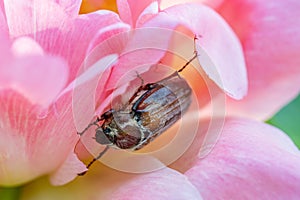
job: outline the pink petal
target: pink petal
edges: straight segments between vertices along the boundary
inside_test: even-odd
[[[35,42],[34,40],[29,37],[20,37],[14,41],[11,48],[12,53],[17,57],[27,56],[36,55],[43,55],[44,53],[44,52],[40,45]]]
[[[66,87],[60,95],[59,98],[64,96],[65,94],[72,93],[72,105],[74,120],[76,127],[79,132],[83,130],[95,115],[95,98],[97,85],[99,84],[102,92],[104,84],[102,84],[101,79],[106,70],[110,69],[113,64],[117,63],[118,56],[115,54],[113,54],[108,56],[104,57],[94,64],[87,69],[83,71],[81,75],[76,78],[68,87]]]
[[[146,82],[148,82],[147,77],[141,74],[148,71],[150,67],[158,63],[165,54],[165,50],[168,48],[173,31],[171,30],[149,27],[143,27],[135,30],[118,33],[104,41],[93,49],[92,59],[96,60],[110,53],[117,53],[120,55],[117,64],[109,71],[108,71],[102,76],[100,81],[105,88],[98,88],[98,93],[101,94],[97,101],[102,103],[100,106],[104,106],[103,101],[113,92],[114,97],[119,94],[124,93],[131,80],[136,79],[137,77],[137,73],[141,75]],[[155,82],[163,77],[156,77]],[[156,35],[158,36],[152,39],[152,35]],[[140,86],[140,80],[137,85]],[[117,90],[120,86],[121,90]],[[121,30],[119,28],[115,31]],[[100,38],[101,34],[99,34]]]
[[[166,13],[161,13],[162,17],[157,17],[157,20],[151,20],[142,25],[143,29],[139,29],[135,31],[128,32],[128,36],[124,33],[116,35],[108,40],[104,41],[107,45],[102,44],[98,46],[106,46],[113,51],[109,53],[121,52],[121,56],[119,62],[113,69],[111,73],[109,82],[106,86],[107,93],[102,93],[105,97],[100,98],[101,105],[103,105],[103,99],[110,95],[112,90],[117,88],[121,85],[122,86],[127,86],[128,82],[136,77],[136,72],[142,73],[150,67],[144,67],[141,71],[137,67],[147,64],[146,65],[150,66],[158,62],[162,57],[164,55],[164,50],[168,50],[168,46],[170,42],[171,35],[174,33],[172,29],[176,28],[178,26],[178,22],[174,21],[167,15],[163,15]],[[170,29],[168,35],[163,33],[167,32],[166,29],[161,29],[157,27],[166,27],[166,26]],[[152,40],[151,40],[153,34],[159,36]],[[125,74],[127,77],[120,82],[120,77],[124,77]],[[151,49],[156,49],[163,50],[163,51],[159,52]],[[121,93],[125,91],[126,90],[121,90]],[[112,40],[111,43],[107,41]],[[118,95],[115,92],[114,95]],[[154,28],[156,25],[157,29]],[[142,75],[143,79],[145,77]],[[132,79],[129,80],[128,77]],[[100,51],[100,53],[104,51]],[[158,79],[161,77],[157,77]]]
[[[166,168],[166,169],[158,171],[151,173],[140,175],[128,181],[123,185],[122,185],[116,190],[112,194],[110,199],[119,200],[117,199],[130,200],[141,199],[141,197],[146,200],[155,199],[198,199],[202,199],[199,193],[195,188],[186,178],[186,177],[179,173],[170,169]]]
[[[79,13],[82,2],[82,0],[66,0],[62,1],[58,1],[57,3],[62,7],[65,12],[66,12],[71,16],[72,16],[76,17]],[[47,0],[50,1],[51,3],[51,0]]]
[[[183,199],[202,199],[199,193],[191,183],[187,179],[185,176],[173,170],[166,168],[166,169],[146,174],[136,174],[124,173],[117,171],[96,163],[86,175],[82,177],[79,177],[71,183],[60,187],[50,186],[45,179],[40,179],[29,184],[22,188],[22,199],[42,199],[46,196],[50,199],[58,199],[62,198],[68,200],[97,199],[106,200],[115,199],[113,200],[122,199],[176,199],[182,200]]]
[[[9,38],[8,29],[5,17],[3,11],[3,2],[0,2],[0,44],[1,42],[0,49],[0,53],[1,57],[0,64],[5,62],[5,60],[9,60],[9,52],[6,50],[10,48],[11,43]]]
[[[182,33],[182,27],[178,21],[174,17],[170,16],[164,11],[156,16],[145,22],[140,28],[144,28],[145,30],[150,29],[152,32],[149,31],[147,38],[145,33],[145,38],[142,43],[150,42],[154,44],[156,43],[160,45],[152,45],[151,48],[155,49],[159,49],[165,51],[164,57],[163,57],[158,61],[164,65],[177,70],[189,61],[193,55],[195,43],[194,38],[194,33],[191,38],[186,32]],[[202,109],[205,106],[211,101],[215,94],[219,94],[223,93],[209,77],[203,71],[197,62],[193,61],[191,64],[195,67],[194,68],[190,65],[183,73],[179,74],[184,76],[189,83],[195,93],[198,97],[197,101]],[[209,56],[201,48],[197,50],[200,55],[198,57],[201,61],[203,67],[205,62],[210,67],[215,68],[211,61]],[[172,73],[170,71],[166,73],[160,72],[156,72],[156,81],[164,77],[168,74]],[[163,46],[162,44],[166,43],[168,40],[169,42],[168,46]],[[155,39],[150,35],[156,35]],[[150,57],[146,54],[145,55],[146,57]],[[146,46],[150,48],[150,45]],[[146,76],[142,76],[143,78]],[[170,35],[167,37],[165,36]],[[148,75],[149,73],[145,74]]]
[[[226,122],[220,139],[211,153],[203,159],[199,159],[196,165],[185,173],[189,179],[197,188],[206,199],[213,199],[217,198],[224,199],[254,199],[258,197],[261,199],[297,199],[300,194],[300,175],[299,171],[300,161],[300,154],[298,149],[284,133],[274,127],[258,122],[241,119],[229,119]]]
[[[128,1],[120,1],[118,0],[117,3],[118,11],[120,14],[119,13],[121,20],[122,18],[122,21],[130,25],[131,26],[133,26],[133,22],[131,10],[130,6]]]
[[[38,177],[52,172],[60,166],[65,161],[67,157],[73,150],[78,138],[73,120],[73,114],[71,108],[71,98],[66,96],[47,110],[41,108],[33,105],[24,97],[11,90],[5,90],[0,93],[0,121],[2,125],[0,129],[0,155],[1,159],[0,180],[0,185],[12,186],[25,183]]]
[[[50,180],[53,185],[63,185],[71,181],[77,177],[78,177],[78,173],[83,172],[87,170],[85,165],[80,161],[74,153],[71,153],[68,157],[66,161],[60,167],[55,173],[51,175]]]
[[[220,125],[219,127],[213,123],[212,122],[214,121],[208,120],[201,120],[197,121],[195,116],[194,116],[190,114],[186,117],[190,120],[186,120],[188,121],[187,127],[192,127],[184,130],[187,133],[193,133],[195,130],[192,129],[196,126],[193,124],[198,123],[198,128],[197,133],[194,138],[191,144],[187,149],[182,156],[169,166],[170,167],[179,171],[183,173],[185,172],[192,167],[193,167],[198,160],[198,157],[200,150],[206,148],[205,139],[207,137],[214,134],[213,132],[220,130]],[[210,131],[210,127],[211,123],[215,127],[214,131]],[[217,139],[214,141],[211,142],[216,142],[218,137],[214,137]]]
[[[39,104],[40,106],[47,107],[56,97],[65,85],[68,77],[68,69],[65,63],[61,59],[50,56],[28,56],[26,57],[18,58],[13,61],[11,61],[10,66],[5,65],[0,66],[0,89],[5,90],[3,89],[11,88],[17,91],[26,97],[33,104]]]
[[[265,119],[271,116],[300,92],[300,58],[298,55],[300,51],[300,24],[299,17],[300,1],[261,1],[227,0],[221,7],[219,11],[221,15],[225,18],[237,33],[242,43],[246,59],[249,81],[249,93],[246,98],[238,102],[231,100],[228,101],[229,113],[231,114],[261,119]]]
[[[153,1],[152,3],[148,5],[140,15],[136,23],[137,28],[138,27],[145,23],[148,19],[152,18],[153,16],[159,12],[159,8],[158,1]]]
[[[0,3],[0,8],[1,12],[4,12],[4,4],[3,0],[1,0]]]
[[[195,34],[199,36],[199,45],[205,52],[201,52],[200,55],[199,61],[203,69],[214,82],[220,87],[224,89],[227,94],[234,98],[239,99],[245,95],[247,91],[247,80],[244,60],[241,45],[231,29],[221,17],[209,8],[200,4],[185,4],[183,5],[179,5],[166,9],[159,15],[150,20],[153,24],[157,24],[157,27],[160,23],[167,18],[172,19],[174,24],[175,20],[178,25],[183,25],[192,30]]]
[[[224,0],[171,0],[173,1],[166,0],[162,0],[160,6],[161,9],[165,9],[172,6],[180,4],[189,3],[195,2],[200,3],[200,2],[210,6],[210,7],[215,8],[219,6]]]
[[[83,61],[87,56],[92,40],[96,38],[96,34],[101,31],[106,33],[101,35],[101,40],[97,41],[96,42],[100,42],[104,41],[120,31],[123,31],[129,29],[126,27],[124,27],[124,23],[121,22],[118,15],[113,12],[102,10],[94,13],[85,15],[81,15],[73,22],[74,26],[71,33],[69,30],[66,34],[62,36],[61,41],[72,45],[68,45],[67,49],[61,49],[58,53],[67,59],[72,67],[71,70],[71,80],[73,80],[76,75],[79,68]],[[62,46],[60,43],[56,43],[54,49],[58,49]],[[115,31],[108,31],[107,28],[113,25]],[[97,45],[96,44],[94,40],[93,45]],[[86,27],[83,30],[82,27]]]
[[[10,60],[12,59],[12,55],[11,54],[8,50],[10,48],[11,44],[9,37],[6,31],[0,29],[0,44],[1,42],[0,48],[0,52],[1,58],[0,63],[0,67],[5,65],[9,64]],[[1,19],[1,15],[0,17]]]
[[[132,27],[136,27],[136,24],[137,20],[145,14],[150,13],[155,13],[155,10],[158,11],[158,1],[154,0],[147,0],[139,1],[138,3],[134,0],[117,0],[118,9],[121,19],[126,23],[132,26]],[[154,8],[156,7],[152,7],[152,9],[148,9],[148,12],[144,12],[144,11],[149,5],[153,4],[156,3],[157,7],[157,9]]]
[[[6,21],[3,10],[3,2],[0,2],[0,33],[3,34],[8,35],[8,29]]]
[[[113,24],[121,23],[119,17],[116,13],[104,10],[88,14],[76,16],[71,16],[70,12],[74,13],[78,6],[77,4],[73,8],[70,2],[67,2],[58,4],[52,1],[48,1],[41,3],[30,4],[13,0],[11,1],[5,1],[5,10],[10,33],[13,38],[16,37],[25,35],[31,37],[41,45],[44,50],[48,53],[61,56],[68,61],[70,74],[69,78],[69,82],[74,79],[81,64],[86,56],[91,41],[99,30]],[[104,40],[113,34],[106,34],[102,40]],[[18,16],[14,13],[20,13]]]
[[[4,6],[6,18],[10,33],[12,37],[16,37],[31,34],[33,34],[34,39],[38,39],[40,36],[35,34],[37,33],[41,34],[41,32],[51,28],[55,29],[56,28],[63,27],[64,22],[66,21],[67,15],[61,7],[56,2],[46,0],[41,3],[35,3],[31,0],[30,2],[26,1],[10,0],[4,0]],[[54,41],[54,38],[51,40]],[[15,14],[18,13],[18,15]]]

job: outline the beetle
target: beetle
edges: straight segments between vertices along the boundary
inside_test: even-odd
[[[96,142],[102,145],[106,145],[106,148],[95,158],[87,165],[87,169],[106,152],[110,147],[134,151],[141,149],[152,141],[177,122],[186,111],[191,103],[191,96],[192,90],[186,80],[178,74],[197,57],[197,53],[195,50],[195,55],[182,67],[177,71],[159,81],[153,83],[149,83],[145,85],[142,84],[131,97],[123,108],[117,110],[111,109],[105,112],[93,122],[86,127],[83,131],[77,134],[82,135],[89,127],[94,125],[97,126],[95,136]],[[83,175],[87,172],[84,172],[77,175]]]
[[[99,144],[112,146],[121,149],[126,149],[135,151],[140,149],[150,142],[180,119],[182,114],[186,112],[191,102],[191,89],[185,80],[178,75],[177,72],[164,79],[154,83],[149,83],[144,86],[141,86],[138,90],[141,94],[135,93],[132,99],[137,99],[134,101],[129,101],[128,105],[125,109],[117,110],[112,109],[104,113],[98,121],[103,121],[102,125],[97,128],[95,139]]]

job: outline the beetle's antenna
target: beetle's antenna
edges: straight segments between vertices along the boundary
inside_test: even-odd
[[[109,147],[110,146],[106,146],[104,150],[103,151],[99,153],[99,155],[90,162],[86,167],[88,169],[89,169],[92,164],[99,159],[108,151]],[[87,171],[85,171],[81,173],[78,174],[78,176],[82,176],[86,174],[88,170]]]
[[[93,122],[88,125],[82,132],[77,132],[78,135],[82,136],[90,127],[94,125],[98,127],[99,129],[99,125],[97,123],[102,120],[101,118],[97,117],[97,119]]]
[[[196,40],[198,40],[198,38],[195,34],[194,39],[194,55],[182,68],[177,71],[178,72],[180,72],[184,70],[192,61],[198,57],[198,53],[196,47]]]

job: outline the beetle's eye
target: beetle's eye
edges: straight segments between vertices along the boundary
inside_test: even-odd
[[[111,132],[111,130],[107,128],[106,127],[103,131],[102,128],[98,128],[96,131],[96,135],[95,135],[96,137],[95,138],[97,143],[105,145],[112,144],[112,140],[111,142],[106,134],[109,134],[107,133]]]
[[[138,122],[142,121],[141,120],[141,112],[134,112],[133,118]]]
[[[105,128],[103,129],[102,130],[104,134],[109,134],[111,131],[112,130],[108,128]]]

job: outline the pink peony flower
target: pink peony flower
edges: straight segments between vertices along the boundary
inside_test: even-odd
[[[260,35],[268,42],[264,30],[265,23],[255,25],[254,20],[247,19],[248,11],[241,12],[239,18],[230,18],[234,20],[241,19],[240,23],[231,22],[235,32],[231,28],[216,12],[200,3],[180,4],[159,11],[159,1],[145,1],[137,3],[129,0],[118,2],[120,21],[115,14],[105,11],[86,15],[86,23],[93,23],[92,27],[87,25],[87,33],[66,26],[66,30],[75,30],[72,33],[50,29],[50,36],[55,33],[56,44],[63,48],[62,42],[67,42],[66,49],[52,48],[45,38],[46,33],[35,30],[33,37],[36,45],[30,48],[32,52],[46,52],[40,56],[44,59],[52,56],[60,61],[66,70],[65,78],[59,88],[54,89],[51,97],[45,98],[40,92],[44,86],[38,86],[40,90],[32,95],[28,95],[19,77],[14,77],[7,72],[5,86],[21,97],[30,102],[28,110],[32,110],[32,104],[38,107],[37,114],[41,114],[41,108],[50,108],[43,117],[44,123],[54,121],[52,126],[37,126],[47,133],[50,127],[57,127],[51,136],[53,143],[48,147],[43,137],[31,128],[28,135],[32,137],[25,141],[37,141],[32,135],[41,137],[42,145],[36,143],[38,152],[42,147],[46,153],[36,158],[44,163],[49,149],[58,153],[55,158],[61,158],[50,170],[44,171],[30,178],[50,173],[60,166],[53,182],[63,183],[73,178],[75,173],[83,170],[82,164],[74,159],[68,161],[74,165],[62,164],[61,160],[72,152],[77,139],[75,126],[80,129],[89,123],[94,107],[86,112],[90,104],[80,104],[83,108],[72,117],[70,105],[70,92],[74,83],[84,84],[89,77],[87,73],[94,67],[88,68],[73,82],[87,51],[103,64],[106,58],[114,58],[111,54],[119,54],[116,64],[96,69],[104,86],[98,86],[96,113],[101,114],[107,105],[99,105],[112,96],[124,93],[128,84],[128,79],[118,82],[123,75],[137,66],[148,64],[142,68],[137,68],[139,73],[151,70],[149,66],[160,61],[169,65],[181,66],[177,59],[165,53],[171,48],[181,53],[185,57],[191,55],[192,43],[185,44],[177,37],[171,34],[176,31],[188,35],[191,42],[194,35],[199,35],[200,54],[199,61],[207,77],[204,76],[202,82],[190,82],[195,90],[203,92],[197,98],[201,106],[209,102],[214,96],[210,97],[205,83],[220,87],[230,98],[241,99],[247,94],[247,77],[243,53],[245,54],[247,71],[255,60],[259,66],[266,64],[261,60],[270,48],[260,54],[256,53],[260,41],[253,40],[246,34]],[[236,199],[245,198],[252,199],[260,196],[266,199],[274,198],[291,199],[298,197],[300,177],[297,168],[300,156],[299,151],[289,139],[280,131],[264,123],[238,118],[227,118],[224,124],[222,116],[213,116],[214,124],[211,118],[199,121],[198,113],[191,112],[184,117],[188,122],[185,134],[194,131],[192,124],[199,124],[196,137],[192,144],[182,157],[166,168],[150,173],[139,175],[121,173],[98,164],[87,175],[60,189],[54,188],[44,183],[35,182],[24,188],[24,199],[39,199],[46,195],[55,198],[63,195],[65,199],[145,199],[185,199],[230,198]],[[229,114],[248,115],[260,118],[268,116],[290,99],[294,94],[284,97],[278,102],[271,102],[243,100],[238,110],[234,106],[233,100],[229,100]],[[271,98],[276,90],[264,90],[260,87],[254,87],[258,80],[264,87],[267,82],[273,88],[286,86],[283,80],[290,77],[291,73],[287,72],[277,85],[274,74],[271,79],[264,80],[263,70],[248,76],[250,85],[249,94],[258,98],[263,91],[267,91],[265,96]],[[225,12],[234,8],[236,1],[213,1],[212,6],[223,15],[226,20],[235,12]],[[79,2],[71,2],[60,5],[64,11],[73,17],[62,20],[57,19],[57,23],[65,20],[70,23],[83,16],[75,15]],[[221,134],[217,144],[209,154],[202,148],[214,144],[215,140],[207,142],[208,133]],[[268,3],[254,2],[251,15],[258,12],[268,16],[269,9],[261,10]],[[300,75],[293,60],[286,60],[285,55],[280,62],[286,63],[295,76]],[[81,100],[76,99],[81,96],[86,97],[91,88],[83,90],[75,89],[75,108]],[[251,30],[239,33],[239,26],[244,25],[243,21],[254,24]],[[268,105],[256,113],[251,105],[263,105]],[[88,34],[83,43],[78,40],[82,34]],[[285,52],[290,56],[300,48],[296,44],[293,52]],[[254,43],[245,48],[245,38]],[[77,52],[74,44],[84,45]],[[299,91],[299,85],[293,85],[293,91]],[[189,74],[184,74],[187,80],[194,77]],[[162,51],[148,49],[152,47],[159,47]],[[68,150],[58,149],[60,143]],[[3,24],[9,22],[8,13]],[[13,57],[10,59],[16,62],[20,57]],[[32,164],[31,160],[24,160],[28,165]],[[5,119],[15,119],[15,115],[10,118],[4,115]],[[95,56],[92,50],[95,46],[97,50]],[[60,65],[56,63],[59,73],[61,73]],[[287,11],[280,18],[286,19]],[[162,141],[171,140],[167,135]],[[81,20],[77,24],[84,28]],[[222,130],[216,125],[224,125]],[[10,9],[4,8],[3,14]],[[21,130],[18,126],[12,130]],[[17,145],[6,145],[11,148]],[[8,31],[4,29],[4,37]],[[248,112],[249,107],[254,114]],[[36,38],[37,33],[43,34]],[[73,192],[65,193],[66,189]],[[274,27],[279,27],[274,21]],[[80,36],[72,37],[74,33]],[[76,44],[71,38],[76,38]],[[268,67],[274,64],[270,61]],[[78,119],[78,113],[83,115]],[[51,152],[48,156],[57,154]],[[7,48],[0,51],[7,52]],[[79,123],[74,125],[73,120]],[[273,16],[278,16],[275,11]],[[14,161],[19,157],[14,156]],[[19,7],[13,6],[13,10]],[[50,137],[46,137],[47,143]],[[56,73],[53,77],[58,78]],[[24,112],[21,108],[19,113]],[[57,80],[55,86],[59,85]]]
[[[227,118],[218,141],[213,150],[205,158],[206,152],[199,148],[205,143],[207,129],[211,128],[210,132],[219,131],[216,127],[209,127],[210,120],[200,122],[200,128],[194,142],[187,152],[178,160],[167,168],[149,174],[139,175],[126,175],[112,172],[111,170],[90,174],[87,180],[103,179],[95,182],[102,184],[102,188],[94,187],[89,190],[91,195],[95,198],[104,199],[139,199],[142,195],[143,199],[199,199],[203,198],[238,199],[244,198],[252,199],[260,196],[264,199],[276,198],[289,199],[299,197],[299,175],[297,171],[299,151],[286,135],[277,129],[265,124],[242,118]],[[212,59],[223,82],[220,84],[219,80],[202,59],[198,59],[201,65],[210,78],[230,96],[239,99],[245,95],[246,89],[246,84],[243,67],[243,59],[239,57],[241,55],[238,43],[226,23],[211,10],[200,4],[179,4],[156,13],[152,10],[150,16],[145,16],[146,20],[142,20],[144,15],[140,10],[148,11],[157,2],[149,2],[149,6],[137,5],[130,1],[118,1],[119,12],[122,19],[133,27],[145,27],[149,26],[170,28],[171,21],[180,26],[181,30],[187,28],[197,35],[201,35],[200,45]],[[248,79],[251,85],[249,93],[261,101],[255,103],[247,99],[241,101],[243,108],[239,106],[235,109],[233,100],[229,100],[229,115],[248,116],[255,118],[266,118],[296,95],[299,90],[299,85],[284,83],[291,77],[298,77],[300,73],[296,68],[297,59],[291,61],[286,58],[281,60],[290,68],[277,84],[275,79],[264,79],[264,71],[257,70],[257,74],[249,75]],[[265,67],[261,59],[268,55],[267,50],[259,54],[254,54],[261,41],[250,40],[255,44],[245,47],[246,34],[252,35],[261,34],[267,45],[271,44],[272,38],[268,38],[266,32],[260,32],[269,23],[256,24],[257,27],[245,32],[243,36],[235,30],[243,46],[243,52],[245,53],[247,69],[252,66],[252,61],[261,67]],[[271,102],[262,109],[256,110],[251,105],[263,106],[267,103],[261,99],[260,95],[264,90],[269,99],[277,94],[282,100]],[[235,6],[235,2],[224,1],[224,4],[216,1],[213,8],[233,9],[229,6]],[[288,88],[292,88],[292,94],[282,97],[279,92],[274,94],[275,88]],[[270,16],[271,10],[263,3],[256,2],[254,8],[260,9],[265,8],[264,16]],[[243,20],[248,21],[248,12],[244,11],[235,20],[239,19],[241,22],[232,26],[244,25]],[[290,56],[299,49],[300,45],[295,45],[295,47],[284,53]],[[274,12],[275,17],[285,20],[287,12],[278,14]],[[191,124],[198,120],[192,115],[188,115]],[[267,67],[276,67],[273,60],[269,60]],[[85,184],[84,180],[77,180],[80,187]],[[186,129],[184,133],[191,133],[193,129]],[[265,90],[261,87],[265,84],[270,86]],[[251,16],[260,10],[253,9]],[[276,40],[285,39],[284,34],[282,38],[278,36]],[[294,33],[299,31],[295,28],[291,27]],[[274,21],[274,27],[281,27]],[[255,87],[259,79],[260,87]],[[290,27],[286,24],[288,33]],[[219,118],[221,125],[223,118]],[[253,53],[247,55],[247,51]],[[116,71],[124,69],[120,67]],[[202,93],[204,99],[206,93]],[[109,172],[111,177],[106,176]]]

